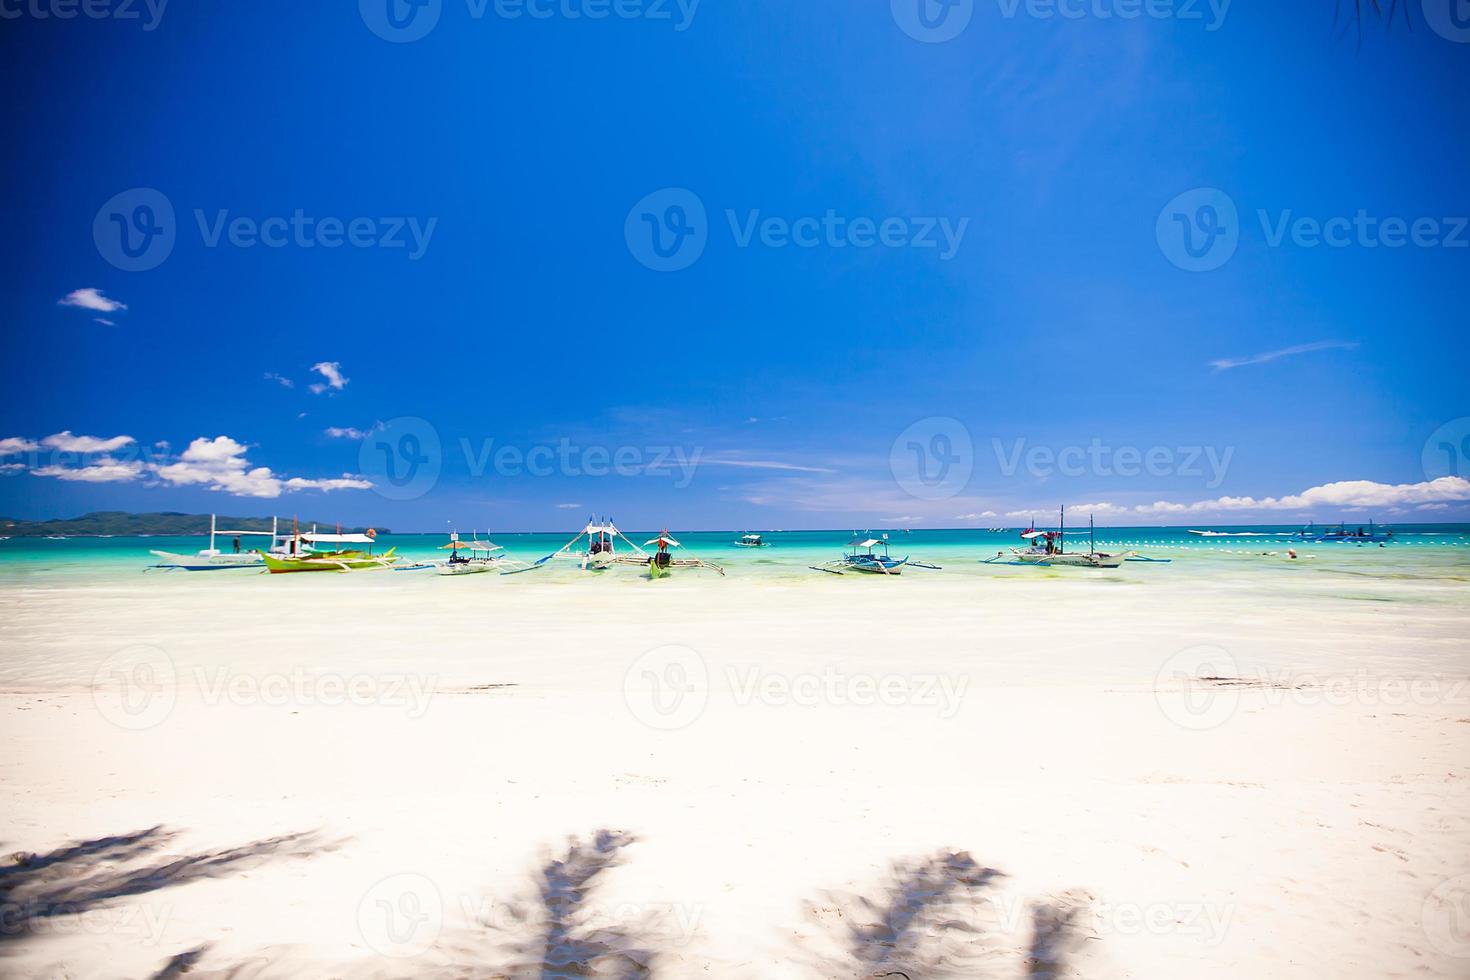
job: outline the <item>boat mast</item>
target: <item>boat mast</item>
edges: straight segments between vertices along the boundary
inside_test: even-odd
[[[1065,508],[1063,504],[1060,509],[1059,528],[1059,536],[1057,553],[1060,554],[1064,552],[1065,524]]]
[[[1090,513],[1089,518],[1089,553],[1096,554],[1095,543],[1095,530],[1094,517]]]
[[[212,552],[215,548],[216,526],[216,515],[212,513],[211,515],[210,530],[210,541],[209,548]]]

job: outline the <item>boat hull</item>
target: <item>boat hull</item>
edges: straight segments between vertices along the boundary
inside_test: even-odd
[[[1086,553],[1034,554],[1016,551],[1013,555],[1015,562],[1046,567],[1070,567],[1108,569],[1120,567],[1128,555],[1124,554],[1113,555],[1100,553],[1090,554]]]
[[[182,555],[151,549],[150,553],[159,559],[158,567],[182,569],[192,571],[203,571],[245,568],[260,568],[263,564],[261,556],[255,553],[207,555]]]
[[[438,565],[436,569],[437,574],[449,576],[467,575],[499,571],[496,561],[481,559],[472,559],[465,562],[446,563]]]
[[[391,567],[397,560],[390,551],[381,556],[372,556],[361,553],[346,553],[291,557],[268,555],[262,556],[266,568],[273,574],[308,572],[333,572],[371,570]]]
[[[844,565],[844,570],[868,574],[881,575],[899,575],[908,558],[901,559],[849,561]]]

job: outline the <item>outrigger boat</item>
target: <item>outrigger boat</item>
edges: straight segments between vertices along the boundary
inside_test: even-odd
[[[220,551],[216,546],[216,536],[224,536],[238,538],[244,536],[264,536],[270,539],[269,551],[274,554],[285,554],[285,543],[290,539],[278,535],[276,518],[272,519],[271,531],[247,530],[217,530],[216,515],[210,514],[209,547],[192,555],[183,555],[160,550],[150,550],[150,554],[159,559],[158,564],[148,567],[175,570],[200,571],[263,567],[263,552],[258,549],[229,553]]]
[[[453,532],[449,543],[440,547],[451,550],[451,555],[447,560],[434,563],[437,573],[443,575],[459,575],[492,572],[506,573],[525,570],[530,567],[527,563],[494,553],[503,550],[502,546],[477,540],[477,531],[469,543],[460,542],[457,532]]]
[[[723,568],[716,563],[694,558],[682,559],[674,558],[671,549],[682,547],[679,542],[671,537],[666,529],[659,536],[644,543],[644,547],[656,546],[656,550],[645,558],[640,558],[633,556],[620,556],[615,561],[626,564],[646,564],[649,571],[650,579],[655,580],[668,577],[675,568],[707,568],[715,571],[723,577],[725,573]]]
[[[639,563],[646,562],[650,555],[629,539],[607,518],[600,519],[593,517],[575,537],[560,549],[520,569],[507,570],[506,574],[543,568],[555,559],[574,561],[580,569],[590,571],[604,571],[619,560],[616,542],[621,541],[633,552],[629,556]]]
[[[890,575],[899,575],[905,567],[939,570],[940,566],[914,560],[907,556],[895,558],[890,555],[887,533],[880,538],[868,538],[860,541],[855,537],[842,558],[809,567],[814,570],[840,575],[849,572]]]
[[[762,535],[757,533],[745,533],[732,543],[736,546],[749,548],[770,547],[769,543],[764,541]]]
[[[1310,524],[1296,535],[1303,541],[1348,543],[1352,544],[1383,543],[1394,540],[1393,532],[1378,533],[1374,523],[1371,519],[1367,530],[1360,526],[1354,531],[1347,530],[1345,524],[1341,522],[1337,530],[1326,529],[1320,532],[1313,531],[1314,525]]]
[[[371,548],[377,533],[371,528],[364,533],[334,534],[319,533],[314,529],[304,534],[294,530],[286,554],[260,553],[266,567],[272,573],[335,571],[340,572],[390,568],[399,561],[395,546],[380,555],[373,555]],[[336,546],[362,544],[368,545],[367,551],[357,548],[321,548],[320,545]]]
[[[1128,552],[1114,554],[1097,552],[1095,546],[1095,532],[1091,516],[1089,520],[1089,550],[1084,553],[1065,553],[1065,509],[1060,510],[1059,531],[1036,530],[1034,524],[1020,535],[1030,545],[1025,549],[1009,548],[1009,554],[999,551],[995,557],[982,560],[985,564],[1006,564],[1048,567],[1118,568],[1126,561],[1132,559],[1134,553]]]

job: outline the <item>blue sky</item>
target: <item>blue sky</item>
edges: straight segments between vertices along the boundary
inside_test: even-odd
[[[1117,524],[1470,518],[1467,305],[1470,46],[1432,0],[1410,3],[1414,25],[1333,38],[1331,0],[1284,5],[1155,4],[1166,16],[1127,16],[1129,0],[1041,1],[963,0],[945,13],[936,0],[862,4],[543,0],[446,0],[393,10],[415,41],[389,25],[387,0],[340,5],[98,5],[107,16],[59,18],[57,0],[3,0],[0,27],[10,135],[0,147],[9,186],[0,296],[8,368],[0,433],[0,515],[33,518],[115,509],[292,515],[410,528],[559,529],[601,510],[630,525],[684,527],[993,526],[1066,503]]]

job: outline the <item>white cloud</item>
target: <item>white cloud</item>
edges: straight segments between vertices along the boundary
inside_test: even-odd
[[[316,489],[324,492],[342,489],[371,489],[373,485],[370,481],[365,480],[345,472],[340,478],[318,479],[292,478],[285,481],[285,485],[288,490]]]
[[[99,317],[94,319],[94,322],[107,326],[115,326],[114,321]]]
[[[976,520],[986,518],[993,518],[998,516],[995,511],[988,510],[978,513],[970,513],[955,515],[955,520]]]
[[[22,437],[0,438],[0,455],[7,455],[31,452],[41,449],[40,444],[32,440]]]
[[[283,493],[310,489],[322,491],[371,488],[371,482],[346,473],[339,478],[311,479],[297,477],[287,478],[279,476],[266,466],[251,467],[245,457],[247,447],[227,436],[218,436],[213,439],[201,437],[192,441],[176,462],[155,467],[156,474],[166,482],[178,485],[202,485],[209,489],[241,496],[275,498]]]
[[[73,291],[58,301],[58,305],[78,307],[104,313],[127,309],[126,304],[103,295],[101,291],[94,287],[85,287]]]
[[[263,376],[264,380],[273,381],[286,388],[294,388],[294,381],[291,379],[273,372],[265,372]]]
[[[330,362],[324,361],[313,365],[311,370],[322,375],[326,383],[314,383],[309,386],[309,390],[315,394],[320,394],[329,389],[340,390],[344,388],[350,380],[342,374],[340,362],[334,361]]]
[[[64,452],[85,453],[101,453],[114,452],[136,441],[132,436],[122,435],[105,438],[73,434],[69,429],[64,431],[48,436],[42,440],[42,446]]]
[[[364,430],[353,427],[329,427],[324,430],[324,434],[331,438],[338,439],[361,440],[365,438],[382,427],[382,423],[378,422],[368,429]]]
[[[277,498],[282,492],[282,482],[266,467],[250,467],[245,457],[246,447],[227,436],[219,436],[212,439],[202,437],[193,439],[176,462],[157,466],[155,471],[162,480],[175,485],[198,485],[242,496]]]
[[[788,463],[783,461],[764,459],[750,459],[735,455],[719,455],[717,456],[695,456],[692,460],[695,466],[709,465],[768,470],[777,470],[808,473],[834,473],[833,469]]]
[[[1356,349],[1359,345],[1354,342],[1332,341],[1320,341],[1238,358],[1219,359],[1209,363],[1219,372],[1249,365],[1267,363],[1281,358],[1330,349]]]
[[[559,509],[579,509],[583,507],[583,504],[579,503],[559,503],[555,506]]]
[[[0,463],[0,474],[13,474],[23,472],[26,468],[25,464],[21,463]]]
[[[119,461],[107,456],[101,456],[93,463],[80,467],[66,467],[58,465],[49,465],[30,470],[33,475],[43,477],[50,477],[68,481],[100,483],[107,482],[126,482],[135,479],[144,472],[144,463],[137,461]]]
[[[1470,501],[1470,479],[1447,476],[1424,482],[1404,484],[1387,484],[1365,480],[1336,482],[1309,488],[1299,493],[1275,497],[1227,496],[1185,503],[1161,500],[1132,506],[1103,502],[1069,505],[1069,511],[1109,517],[1126,516],[1162,517],[1229,513],[1287,511],[1306,513],[1314,510],[1385,509]],[[1009,517],[1024,517],[1049,507],[1007,512]]]

